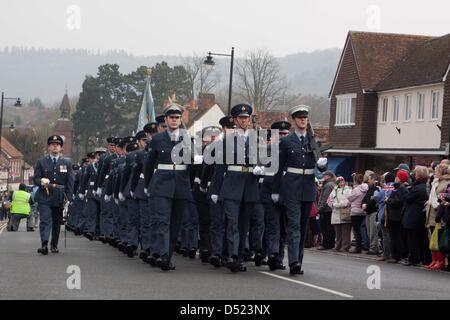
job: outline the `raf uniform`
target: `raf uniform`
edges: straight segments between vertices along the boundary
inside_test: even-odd
[[[251,213],[256,210],[256,205],[259,201],[258,180],[256,168],[262,169],[250,163],[249,144],[249,137],[245,133],[242,135],[235,133],[225,135],[223,143],[223,160],[222,164],[216,164],[212,194],[213,201],[217,202],[217,194],[223,201],[225,214],[227,221],[227,237],[229,258],[228,262],[228,266],[232,272],[236,272],[240,270],[245,271],[246,269],[242,261],[245,253],[245,249],[249,227]],[[251,106],[244,104],[240,104],[233,107],[230,114],[235,118],[239,116],[250,116],[252,112]],[[227,159],[227,140],[232,139],[232,159]],[[244,149],[244,159],[238,159],[239,149]]]
[[[142,237],[141,230],[141,220],[139,204],[139,200],[132,196],[130,185],[131,182],[130,177],[132,169],[135,163],[138,147],[137,143],[134,142],[127,145],[126,149],[127,153],[125,157],[125,164],[120,179],[120,185],[119,199],[127,202],[128,217],[127,236],[127,243],[126,252],[129,257],[134,257]],[[136,134],[135,139],[136,141],[145,138],[146,136],[144,131],[141,131]]]
[[[226,233],[225,214],[223,210],[223,201],[213,201],[211,198],[213,189],[219,190],[215,186],[216,181],[214,180],[214,176],[216,164],[208,164],[202,172],[201,185],[202,188],[208,188],[207,194],[209,201],[209,206],[211,217],[210,234],[212,255],[210,258],[210,263],[217,268],[228,258],[228,254],[226,251]],[[235,126],[232,116],[224,116],[219,120],[219,124],[222,126],[223,132],[217,139],[221,140],[225,134],[226,130],[232,130]],[[208,146],[205,150],[210,148],[214,151],[216,146],[221,146],[222,141],[215,141],[214,143]],[[213,152],[211,152],[212,156]]]
[[[268,166],[265,170],[264,176],[261,188],[261,201],[264,207],[265,225],[265,230],[264,235],[268,260],[268,265],[270,270],[285,269],[283,265],[285,238],[285,233],[286,219],[285,208],[280,204],[273,201],[271,197],[272,193],[274,176],[276,172]],[[282,134],[286,135],[290,133],[291,124],[286,121],[277,121],[272,124],[270,134],[274,130],[278,130],[280,135]],[[270,156],[272,152],[272,147],[274,143],[279,144],[279,141],[274,141],[272,140],[270,145],[268,145],[268,155]]]
[[[100,204],[99,200],[96,196],[95,191],[95,182],[97,178],[98,170],[98,162],[94,161],[96,157],[96,152],[91,152],[86,156],[93,162],[88,165],[85,173],[83,177],[78,195],[78,198],[83,201],[85,197],[87,201],[85,209],[86,225],[86,236],[89,240],[93,240],[95,236],[99,236],[100,208]]]
[[[158,223],[158,227],[156,237],[155,250],[159,257],[157,263],[163,271],[174,269],[171,259],[174,248],[176,243],[183,210],[187,207],[188,201],[192,201],[192,196],[188,169],[188,164],[174,164],[172,157],[172,152],[175,146],[183,142],[180,128],[172,131],[170,130],[154,135],[150,143],[148,157],[144,167],[144,182],[152,198],[152,207]],[[182,112],[182,107],[173,103],[166,109],[165,113],[166,117],[181,116]],[[189,156],[192,154],[189,149]],[[190,138],[187,142],[190,144]]]
[[[64,202],[72,199],[73,193],[74,177],[71,160],[60,155],[55,156],[49,155],[38,160],[34,170],[34,184],[39,187],[35,196],[35,201],[38,202],[38,209],[40,213],[40,225],[41,247],[38,252],[45,255],[49,252],[47,247],[50,235],[52,232],[51,250],[54,254],[58,252],[58,244],[60,229],[62,223],[63,215]],[[55,135],[48,138],[48,145],[55,143],[59,144],[63,147],[63,139],[59,136]]]
[[[74,164],[72,167],[74,174],[75,178],[74,181],[74,188],[73,201],[70,205],[68,209],[68,218],[66,226],[67,231],[75,231],[75,228],[77,216],[77,212],[76,203],[78,199],[75,195],[79,187],[80,183],[80,179],[79,172],[81,169],[79,165]]]
[[[305,132],[296,131],[281,140],[279,146],[279,167],[274,179],[272,195],[274,202],[280,201],[286,208],[287,212],[287,225],[288,257],[290,269],[290,274],[303,274],[301,267],[303,258],[304,244],[308,222],[313,201],[315,201],[317,192],[314,171],[317,165],[320,171],[326,170],[326,159],[317,159],[312,146],[315,145],[314,139],[305,129]],[[307,118],[309,113],[309,108],[304,105],[295,107],[290,110],[290,115],[294,118]],[[282,175],[284,170],[286,170],[286,174]]]
[[[144,191],[144,176],[143,169],[145,160],[148,155],[148,149],[152,135],[157,133],[158,122],[152,122],[145,125],[143,129],[147,136],[146,147],[142,150],[137,150],[135,153],[134,163],[131,169],[130,176],[130,195],[138,201],[140,218],[140,230],[142,251],[140,252],[139,256],[144,262],[148,262],[153,266],[155,266],[156,260],[157,257],[150,255],[154,252],[153,247],[155,241],[156,229],[157,224],[154,218],[153,210],[151,210],[150,201],[148,196]]]
[[[106,202],[104,198],[105,194],[105,187],[110,178],[111,164],[114,159],[118,158],[118,155],[115,153],[107,152],[100,158],[98,168],[98,173],[96,181],[94,187],[97,191],[96,190],[96,195],[100,200],[101,209],[100,216],[100,232],[105,241],[109,240],[110,244],[113,244],[113,228],[114,220],[113,213],[115,209],[113,203],[109,202]],[[108,144],[115,146],[119,140],[118,138],[114,137],[108,137],[107,140]]]

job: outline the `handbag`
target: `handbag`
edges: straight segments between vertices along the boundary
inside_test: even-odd
[[[441,229],[441,225],[438,223],[437,223],[433,231],[430,239],[429,248],[432,252],[438,252],[439,250],[439,244],[438,240],[439,234],[439,230]]]
[[[439,252],[446,254],[449,253],[449,227],[447,226],[443,228],[440,228],[438,231],[438,244]]]
[[[343,208],[339,208],[340,220],[343,221],[351,221],[351,207],[350,205],[348,206]],[[339,204],[339,199],[337,195],[338,190],[337,189],[336,194],[337,201]]]

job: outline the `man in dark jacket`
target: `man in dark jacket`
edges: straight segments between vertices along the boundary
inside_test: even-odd
[[[323,185],[318,203],[318,212],[320,216],[320,225],[322,233],[322,245],[317,250],[326,250],[334,248],[335,242],[335,234],[334,229],[331,223],[332,208],[327,204],[327,200],[333,190],[335,186],[336,176],[332,171],[326,171],[323,175]]]

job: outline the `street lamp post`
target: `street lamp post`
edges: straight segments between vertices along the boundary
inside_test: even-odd
[[[215,63],[212,56],[214,55],[217,56],[226,56],[231,57],[230,70],[229,88],[228,107],[228,113],[229,115],[231,111],[231,107],[232,87],[233,72],[234,56],[234,47],[232,47],[231,52],[231,54],[227,54],[217,53],[208,52],[208,54],[204,63],[207,68],[211,68],[214,67]]]

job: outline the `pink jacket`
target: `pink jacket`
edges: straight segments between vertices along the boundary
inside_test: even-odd
[[[352,216],[363,215],[365,214],[361,206],[362,206],[362,201],[364,197],[368,190],[368,186],[366,183],[362,183],[362,184],[355,186],[352,191],[350,197],[349,195],[348,199],[351,205],[351,214]]]

